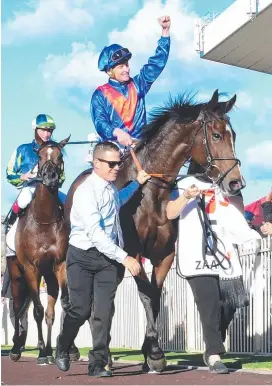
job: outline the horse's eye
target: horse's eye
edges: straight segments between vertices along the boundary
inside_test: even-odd
[[[215,141],[218,141],[222,139],[221,135],[217,133],[212,133],[212,136]]]

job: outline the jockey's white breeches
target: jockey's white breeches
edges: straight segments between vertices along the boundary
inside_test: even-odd
[[[17,199],[18,206],[22,209],[24,209],[29,205],[32,200],[36,189],[36,185],[32,184],[34,185],[24,187],[21,191]],[[58,196],[61,202],[64,203],[66,196],[64,193],[59,191],[58,194]]]
[[[36,188],[35,184],[31,186],[27,186],[22,189],[17,199],[18,206],[22,209],[25,209],[29,204],[31,202],[35,192]]]

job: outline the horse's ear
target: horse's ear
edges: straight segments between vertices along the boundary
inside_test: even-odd
[[[71,135],[68,135],[70,136],[65,139],[59,142],[59,146],[61,149],[69,142]]]
[[[219,115],[219,116],[223,116],[229,112],[233,107],[236,101],[236,93],[229,101],[223,102],[219,102],[216,107],[215,107],[213,111]]]
[[[213,93],[213,95],[211,99],[207,104],[207,110],[212,111],[213,111],[217,104],[218,104],[218,100],[219,96],[218,89]]]
[[[225,111],[226,114],[232,109],[235,103],[237,98],[236,93],[230,100],[226,102]]]

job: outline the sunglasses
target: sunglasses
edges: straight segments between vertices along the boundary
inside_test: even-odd
[[[109,161],[102,159],[98,158],[96,158],[100,161],[108,164],[109,168],[112,169],[116,166],[120,167],[123,161]]]
[[[121,49],[113,53],[111,57],[111,60],[114,62],[126,57],[129,53],[129,50],[126,48],[122,48],[124,49]]]

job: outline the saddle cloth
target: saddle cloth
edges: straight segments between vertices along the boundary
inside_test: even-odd
[[[17,219],[10,229],[6,236],[6,245],[7,247],[6,252],[6,256],[10,256],[15,254],[15,236],[18,223],[19,219]]]

